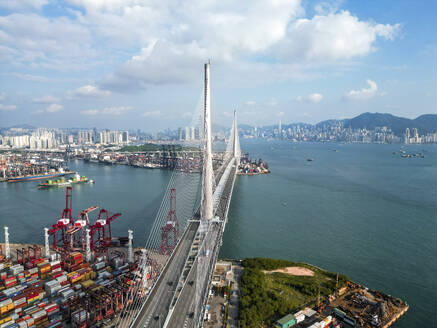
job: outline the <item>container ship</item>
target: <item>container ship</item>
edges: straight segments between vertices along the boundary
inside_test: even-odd
[[[61,187],[65,187],[77,184],[94,183],[94,181],[89,179],[85,176],[80,176],[79,174],[75,174],[75,176],[71,179],[66,180],[63,178],[56,180],[52,180],[50,179],[45,182],[38,185],[39,188],[46,188]]]
[[[61,167],[57,172],[53,170],[49,172],[40,174],[30,175],[24,175],[12,177],[7,180],[9,182],[20,182],[34,180],[44,179],[49,178],[53,178],[62,176],[75,173],[75,172],[64,171]]]

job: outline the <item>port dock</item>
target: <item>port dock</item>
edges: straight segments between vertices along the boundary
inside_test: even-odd
[[[0,243],[0,327],[48,327],[52,328],[71,327],[88,327],[107,324],[114,321],[119,313],[136,299],[144,297],[146,292],[145,285],[138,275],[139,267],[147,267],[147,279],[153,279],[161,269],[163,257],[157,255],[159,250],[148,250],[148,259],[144,261],[144,252],[133,248],[133,231],[127,230],[127,237],[117,237],[112,235],[110,226],[120,221],[121,212],[113,214],[105,209],[100,209],[95,220],[90,214],[98,209],[96,205],[80,211],[74,220],[72,213],[72,188],[67,186],[65,206],[59,218],[50,228],[45,228],[41,233],[44,245],[10,243],[14,233],[4,226],[4,243]]]

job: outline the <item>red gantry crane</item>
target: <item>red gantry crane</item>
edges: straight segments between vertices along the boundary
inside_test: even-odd
[[[110,216],[109,212],[102,208],[99,212],[98,217],[95,224],[90,227],[91,243],[91,250],[97,253],[102,254],[106,252],[107,247],[111,246],[112,242],[111,222],[118,218],[122,213],[117,213]]]
[[[93,206],[81,211],[78,216],[72,227],[66,231],[67,235],[68,235],[67,239],[69,240],[69,245],[71,250],[80,250],[85,251],[86,245],[86,228],[90,226],[90,222],[87,214],[99,208],[97,206]]]
[[[53,239],[52,246],[55,250],[61,247],[65,248],[63,249],[68,251],[69,246],[69,242],[67,238],[67,231],[72,223],[73,222],[72,213],[72,187],[67,187],[66,192],[66,205],[62,212],[61,216],[57,223],[52,225],[52,227],[49,232]]]
[[[176,189],[171,187],[170,192],[170,209],[167,217],[167,221],[165,226],[161,228],[161,240],[162,238],[161,247],[161,253],[167,255],[173,250],[177,243],[179,236],[179,225],[178,220],[176,214]]]

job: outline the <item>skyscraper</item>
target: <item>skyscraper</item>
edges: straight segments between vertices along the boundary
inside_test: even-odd
[[[404,136],[404,142],[405,144],[409,144],[410,142],[410,132],[409,128],[406,128],[406,130]]]

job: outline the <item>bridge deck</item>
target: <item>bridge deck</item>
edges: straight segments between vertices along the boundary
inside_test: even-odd
[[[142,327],[162,328],[169,313],[171,303],[176,291],[178,283],[184,269],[185,263],[196,236],[199,225],[198,221],[190,222],[186,232],[180,242],[167,266],[157,282],[133,323],[131,327]],[[175,306],[167,320],[167,327],[194,327],[196,322],[195,309],[196,280],[198,279],[197,260],[191,268],[186,280],[188,282],[192,281],[192,284],[186,283],[180,293]],[[222,235],[226,222],[226,218],[236,174],[236,167],[233,167],[232,173],[228,176],[228,180],[226,183],[217,208],[216,215],[221,219],[220,222],[213,223],[211,227],[210,236],[213,243],[210,258],[212,262],[208,264],[214,268],[221,242]],[[204,282],[202,290],[202,295],[207,295],[209,284],[209,276],[201,277]],[[230,160],[216,172],[216,180],[220,180],[223,174],[225,167],[230,164]],[[213,272],[208,272],[211,277]],[[199,313],[203,313],[202,308]]]
[[[171,317],[169,318],[167,328],[177,328],[182,327],[186,328],[191,327],[195,327],[195,319],[194,315],[196,306],[202,306],[205,304],[196,304],[196,296],[195,298],[197,284],[185,284],[174,309],[171,313]],[[229,176],[222,194],[219,205],[215,214],[221,219],[221,222],[213,223],[211,227],[211,233],[210,237],[213,242],[212,247],[210,268],[211,266],[213,271],[220,247],[225,223],[233,187],[234,181],[236,174],[236,167],[230,176]],[[195,281],[199,278],[204,282],[204,287],[202,291],[203,296],[206,296],[209,290],[210,281],[209,280],[213,272],[207,272],[207,276],[204,277],[198,277],[199,272],[197,270],[197,260],[195,263],[189,274],[187,281]],[[199,320],[203,320],[202,316]]]
[[[198,228],[198,222],[191,222],[187,228],[187,232],[184,236],[175,252],[176,252],[163,273],[161,274],[161,278],[158,280],[146,302],[140,311],[137,320],[133,323],[133,327],[152,327],[161,328],[167,315],[170,304],[181,273]]]

